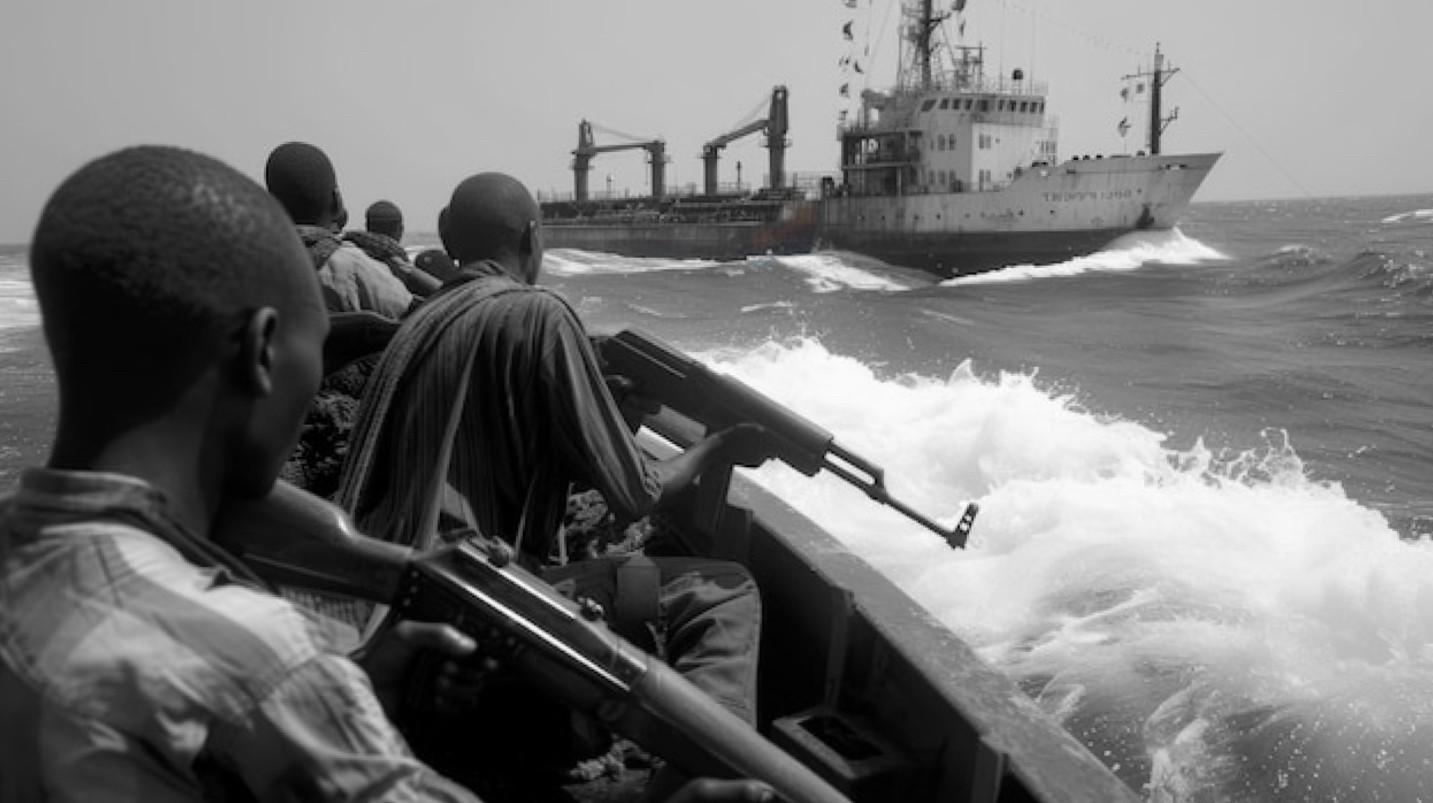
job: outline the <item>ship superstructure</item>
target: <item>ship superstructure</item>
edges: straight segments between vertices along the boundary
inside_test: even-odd
[[[899,75],[897,86],[889,92],[865,90],[856,120],[840,127],[842,192],[857,196],[898,196],[1003,189],[1025,169],[1057,162],[1058,131],[1054,119],[1046,114],[1046,85],[1026,78],[1022,69],[1015,69],[1009,78],[985,75],[983,45],[950,47],[950,64],[937,60],[933,42],[936,31],[945,16],[932,16],[930,0],[923,0],[921,11],[908,22],[909,55]]]
[[[934,14],[931,0],[921,0],[906,7],[906,57],[893,90],[863,92],[858,113],[837,130],[841,145],[841,178],[822,203],[819,244],[949,275],[979,271],[1010,264],[1059,262],[1097,249],[1133,229],[1172,228],[1219,154],[1165,156],[1154,153],[1059,161],[1058,122],[1047,112],[1046,86],[1016,69],[1008,77],[987,74],[983,46],[937,45],[937,34],[947,15]]]

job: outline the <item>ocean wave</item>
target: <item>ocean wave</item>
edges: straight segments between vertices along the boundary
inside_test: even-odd
[[[788,313],[795,309],[795,304],[789,301],[776,301],[742,306],[739,311],[744,314],[748,314],[758,312],[779,311]]]
[[[38,304],[34,296],[33,287],[27,278],[0,278],[0,329],[8,329],[39,326],[40,318]]]
[[[802,275],[809,287],[816,293],[829,293],[847,289],[866,291],[893,292],[904,291],[920,284],[901,269],[882,266],[880,262],[868,267],[858,264],[862,258],[842,252],[831,251],[803,255],[756,257],[750,259],[777,264]]]
[[[1386,225],[1409,224],[1407,223],[1422,224],[1433,224],[1433,209],[1419,209],[1388,216],[1382,219],[1381,223]]]
[[[1145,788],[1154,800],[1416,799],[1433,793],[1423,760],[1433,743],[1433,639],[1433,541],[1402,541],[1383,515],[1350,499],[1338,484],[1315,479],[1283,431],[1270,428],[1259,441],[1216,452],[1201,443],[1172,449],[1163,434],[1134,423],[1084,412],[1074,397],[1039,386],[1033,373],[983,376],[967,363],[948,378],[879,375],[869,366],[804,338],[704,356],[714,366],[788,405],[835,434],[841,444],[884,468],[892,495],[946,524],[953,524],[970,499],[982,508],[966,551],[950,551],[941,539],[825,473],[809,478],[778,464],[751,474],[873,564],[1029,692],[1038,703],[1136,789]]]
[[[1279,290],[1327,281],[1330,275],[1337,275],[1340,267],[1332,255],[1314,246],[1302,243],[1288,243],[1268,253],[1249,259],[1245,269],[1222,276],[1218,286],[1222,293],[1243,293],[1253,289]]]
[[[1381,252],[1363,252],[1350,261],[1350,268],[1358,272],[1361,279],[1374,281],[1386,288],[1399,290],[1401,295],[1411,295],[1422,297],[1433,295],[1433,267]]]
[[[628,257],[618,255],[574,249],[551,249],[544,253],[543,271],[553,275],[562,276],[597,274],[631,274],[664,271],[683,271],[714,267],[723,263],[711,260]]]
[[[1396,254],[1381,250],[1365,250],[1341,260],[1312,246],[1288,245],[1271,254],[1251,262],[1250,269],[1225,278],[1222,282],[1227,292],[1231,287],[1242,290],[1254,287],[1315,292],[1325,295],[1340,294],[1345,298],[1343,309],[1348,315],[1359,317],[1403,314],[1406,301],[1433,297],[1433,268],[1413,255]]]
[[[1019,264],[988,272],[956,277],[942,282],[942,286],[1020,282],[1057,277],[1071,277],[1093,272],[1112,273],[1133,271],[1151,264],[1171,264],[1188,265],[1229,259],[1223,253],[1188,236],[1177,228],[1167,231],[1134,233],[1123,236],[1096,253],[1077,257],[1065,262],[1047,265]]]

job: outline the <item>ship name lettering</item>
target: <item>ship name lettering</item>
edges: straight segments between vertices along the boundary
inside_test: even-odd
[[[1120,190],[1108,190],[1100,192],[1088,191],[1050,192],[1042,193],[1045,201],[1051,203],[1061,203],[1103,200],[1114,200],[1129,199],[1134,196],[1134,191],[1130,189],[1122,189]]]
[[[1073,192],[1057,192],[1043,193],[1047,202],[1075,202],[1091,200],[1095,200],[1099,197],[1098,193],[1090,191],[1077,191]]]

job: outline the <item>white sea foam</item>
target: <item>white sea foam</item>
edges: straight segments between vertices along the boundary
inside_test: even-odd
[[[1405,223],[1433,223],[1433,209],[1419,209],[1389,216],[1382,219],[1381,223],[1391,225]]]
[[[855,265],[844,254],[819,252],[811,254],[773,257],[759,257],[751,259],[770,260],[802,275],[815,293],[827,293],[847,289],[870,291],[900,291],[908,289],[916,284],[896,276],[896,269],[890,269],[884,272],[874,268],[868,269]]]
[[[847,447],[885,467],[892,494],[948,525],[971,499],[982,506],[968,550],[962,552],[826,473],[809,479],[781,465],[763,467],[752,475],[837,536],[1018,681],[1088,746],[1154,800],[1429,799],[1433,782],[1426,763],[1433,739],[1433,542],[1403,542],[1380,514],[1349,500],[1337,485],[1310,480],[1296,452],[1277,431],[1235,456],[1220,458],[1201,446],[1171,450],[1161,434],[1131,422],[1096,418],[1020,373],[979,379],[967,364],[946,381],[920,377],[880,378],[858,361],[830,353],[815,341],[800,341],[704,358],[826,427]]]
[[[1190,264],[1227,259],[1226,255],[1186,235],[1177,229],[1155,232],[1137,232],[1121,237],[1098,252],[1051,265],[1013,265],[998,270],[953,278],[941,283],[946,286],[1011,282],[1054,277],[1066,277],[1095,272],[1111,273],[1132,271],[1151,263]]]
[[[744,314],[767,311],[782,311],[789,312],[795,308],[795,304],[789,301],[777,301],[772,302],[753,304],[741,307],[740,311]]]
[[[0,330],[34,327],[40,325],[40,314],[29,279],[16,278],[12,272],[8,277],[0,274]]]
[[[650,258],[628,257],[611,254],[573,249],[552,249],[545,252],[543,268],[544,272],[557,276],[596,274],[644,273],[662,271],[681,271],[712,267],[721,264],[713,260]]]

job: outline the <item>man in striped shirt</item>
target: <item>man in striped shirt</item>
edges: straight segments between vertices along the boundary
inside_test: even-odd
[[[216,512],[225,496],[256,498],[269,492],[319,378],[327,320],[314,272],[284,212],[257,184],[212,158],[173,148],[139,146],[97,159],[63,182],[46,206],[33,240],[30,267],[59,386],[59,424],[48,465],[25,473],[16,492],[0,501],[0,800],[462,800],[474,798],[415,758],[384,712],[399,700],[406,659],[420,646],[464,656],[477,645],[448,626],[404,622],[353,658],[335,652],[333,635],[314,619],[250,580],[245,568],[208,540]],[[686,790],[687,799],[769,799],[762,785],[733,783]]]

